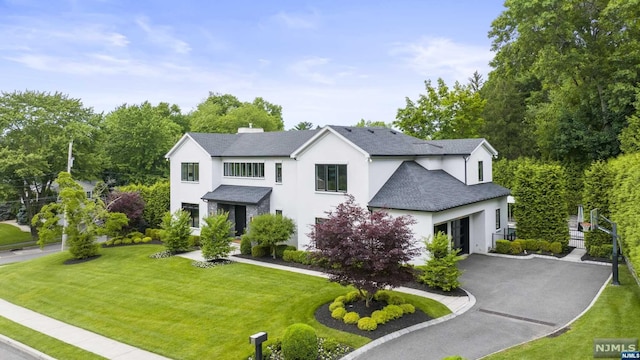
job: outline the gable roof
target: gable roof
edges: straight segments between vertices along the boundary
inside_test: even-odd
[[[241,186],[234,185],[221,185],[213,191],[206,193],[202,198],[203,200],[239,204],[257,204],[270,194],[273,188],[269,187]]]
[[[290,156],[294,157],[327,133],[333,133],[349,143],[367,156],[431,156],[454,155],[469,155],[480,146],[485,146],[492,155],[498,154],[484,138],[471,139],[429,140],[419,139],[389,128],[375,127],[367,128],[329,125],[321,129],[309,130],[229,134],[189,132],[166,154],[167,159],[187,138],[192,139],[205,151],[212,157],[245,157]]]
[[[404,161],[378,192],[369,203],[369,207],[435,212],[500,197],[510,195],[510,190],[493,183],[485,183],[474,185],[467,185],[442,170],[427,170],[414,161]]]

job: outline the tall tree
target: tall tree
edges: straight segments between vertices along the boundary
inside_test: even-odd
[[[71,98],[61,93],[50,93],[31,91],[17,91],[12,93],[2,92],[0,98],[0,126],[3,130],[0,134],[0,184],[11,193],[18,194],[27,211],[28,221],[37,213],[44,203],[56,199],[51,197],[51,186],[59,172],[67,169],[67,156],[69,143],[73,140],[73,172],[78,179],[93,179],[98,175],[104,160],[99,148],[101,118],[93,113],[92,109],[84,107],[80,100]]]
[[[426,95],[421,93],[416,103],[407,97],[405,107],[398,110],[396,118],[393,124],[407,134],[426,139],[453,139],[478,137],[484,122],[482,115],[485,103],[478,92],[473,91],[471,85],[462,85],[457,81],[451,90],[440,77],[435,88],[433,87],[430,80],[425,81]]]
[[[417,222],[410,216],[391,217],[386,211],[376,211],[371,213],[366,209],[356,204],[353,196],[349,196],[347,201],[337,206],[336,210],[327,213],[328,219],[315,225],[310,235],[312,245],[327,263],[327,271],[330,275],[330,280],[345,285],[352,285],[358,289],[367,306],[377,291],[389,287],[397,287],[413,278],[413,274],[406,263],[419,254],[410,226]]]
[[[391,128],[393,124],[388,124],[383,121],[374,121],[362,119],[357,123],[356,122],[355,127],[380,127]]]
[[[48,243],[59,239],[63,232],[67,235],[67,245],[72,256],[77,259],[82,259],[98,255],[99,245],[95,242],[96,236],[104,234],[112,235],[128,222],[127,216],[122,213],[107,211],[104,202],[99,199],[88,199],[83,188],[74,181],[69,173],[61,172],[55,181],[59,184],[60,194],[60,202],[51,203],[44,206],[39,213],[35,215],[31,223],[39,229],[39,239],[38,243],[41,247]],[[64,215],[67,226],[63,229],[60,219]]]
[[[228,94],[224,94],[210,93],[209,97],[197,106],[196,110],[190,114],[190,119],[191,131],[198,132],[225,133],[236,133],[238,128],[251,126],[262,128],[266,131],[278,131],[284,129],[284,123],[282,119],[282,111],[281,106],[272,104],[259,97],[251,103],[239,101],[235,96]]]
[[[305,121],[301,122],[300,122],[295,126],[290,130],[311,130],[313,127],[313,123]]]
[[[493,49],[496,54],[491,66],[513,78],[521,74],[534,77],[541,83],[539,94],[532,94],[527,100],[528,106],[527,119],[535,126],[539,149],[544,158],[584,163],[617,155],[619,151],[617,138],[626,123],[626,119],[634,110],[632,103],[640,78],[637,67],[640,62],[640,4],[636,1],[598,0],[507,0],[505,4],[506,9],[493,23],[489,34],[493,41]]]
[[[169,168],[164,156],[180,137],[182,129],[175,119],[180,117],[179,107],[161,103],[156,107],[146,101],[140,105],[122,105],[107,115],[105,119],[105,134],[106,138],[105,149],[110,159],[110,174],[119,184],[128,183],[141,183],[150,184],[160,179],[167,178],[169,173]]]

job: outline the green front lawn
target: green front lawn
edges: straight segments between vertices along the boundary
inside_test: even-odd
[[[68,253],[55,254],[28,262],[12,264],[0,267],[0,297],[52,317],[126,343],[173,358],[190,359],[213,358],[237,359],[248,356],[252,350],[247,337],[257,331],[267,331],[270,339],[282,336],[286,327],[292,323],[301,322],[309,324],[315,328],[320,336],[331,337],[355,347],[363,346],[369,339],[327,328],[316,321],[313,314],[317,307],[348,291],[345,287],[330,283],[326,279],[238,263],[203,270],[190,265],[191,261],[183,258],[151,259],[147,256],[164,249],[157,245],[140,245],[136,246],[103,249],[101,258],[80,264],[62,265],[70,257]],[[449,312],[444,306],[434,301],[405,296],[435,317]]]
[[[31,234],[27,232],[21,231],[18,227],[8,224],[0,224],[0,246],[32,241]]]
[[[583,316],[571,325],[569,331],[557,337],[541,339],[512,348],[486,358],[491,360],[506,359],[587,359],[593,358],[593,338],[640,338],[640,289],[629,272],[626,266],[619,266],[619,278],[622,285],[618,286],[608,285],[592,308]]]

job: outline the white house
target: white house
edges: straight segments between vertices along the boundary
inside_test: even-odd
[[[463,253],[487,252],[492,244],[492,233],[500,232],[507,227],[507,198],[510,190],[492,183],[492,160],[498,153],[485,139],[434,140],[430,141],[415,138],[387,128],[365,128],[338,126],[328,126],[315,130],[275,132],[259,132],[255,129],[240,129],[238,134],[186,133],[165,156],[170,162],[171,212],[181,208],[191,213],[194,232],[198,234],[201,218],[219,210],[229,211],[237,235],[242,234],[253,216],[267,212],[280,213],[293,219],[297,225],[297,231],[290,243],[304,249],[309,242],[310,225],[326,217],[326,212],[345,200],[344,193],[352,194],[357,202],[373,210],[386,209],[393,215],[410,214],[418,220],[413,230],[417,238],[429,237],[436,231],[444,231],[453,238],[455,246],[461,248]]]

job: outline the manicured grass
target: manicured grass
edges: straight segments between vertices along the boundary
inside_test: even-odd
[[[0,246],[13,244],[18,243],[32,241],[31,233],[21,231],[20,229],[15,226],[8,224],[0,224]]]
[[[492,360],[505,359],[587,359],[593,358],[593,338],[640,338],[640,289],[625,266],[619,266],[620,286],[608,285],[592,308],[583,316],[571,325],[570,330],[563,334],[553,338],[544,338],[512,348],[487,358]]]
[[[248,336],[259,331],[268,331],[270,339],[283,336],[285,328],[292,323],[301,322],[309,324],[315,328],[320,336],[331,337],[355,347],[363,346],[369,339],[327,328],[316,321],[313,314],[317,307],[348,291],[343,287],[329,282],[325,279],[238,263],[207,269],[193,267],[190,260],[175,257],[167,259],[151,259],[147,256],[164,249],[157,245],[140,245],[136,246],[103,249],[101,258],[80,264],[62,265],[69,257],[68,253],[55,254],[27,262],[0,266],[0,297],[57,319],[101,334],[114,339],[173,358],[187,359],[218,358],[240,359],[251,354]],[[446,312],[438,302],[420,300],[419,308],[427,307],[433,316]]]
[[[2,334],[24,344],[58,359],[79,360],[99,360],[105,358],[81,349],[23,326],[0,316],[0,327]]]

